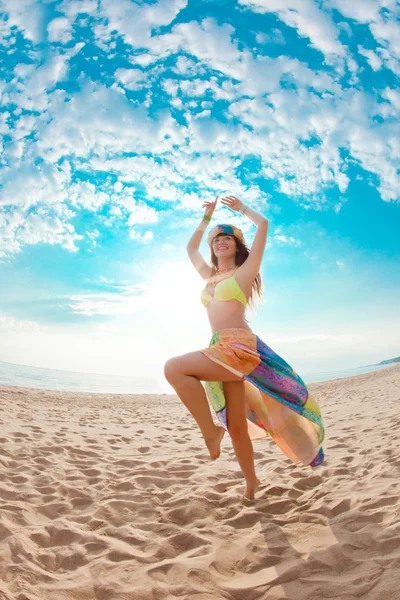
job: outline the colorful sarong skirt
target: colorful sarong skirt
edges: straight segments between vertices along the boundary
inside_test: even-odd
[[[271,437],[285,454],[295,463],[315,467],[323,462],[324,456],[321,444],[324,438],[324,427],[322,422],[320,409],[317,402],[299,375],[290,367],[288,363],[251,331],[241,328],[225,328],[214,334],[207,349],[200,350],[204,355],[244,379],[246,413],[249,435],[252,440]],[[223,427],[228,430],[228,415],[222,382],[203,382],[208,399]]]

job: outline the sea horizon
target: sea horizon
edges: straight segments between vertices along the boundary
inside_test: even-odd
[[[175,392],[169,390],[167,382],[163,382],[153,378],[129,375],[104,374],[37,367],[4,361],[0,361],[0,384],[5,385],[30,388],[37,388],[58,391],[104,393],[111,394],[172,394]],[[349,377],[376,371],[391,366],[397,363],[388,363],[384,364],[373,364],[350,368],[306,373],[302,374],[302,379],[307,383],[314,383]]]

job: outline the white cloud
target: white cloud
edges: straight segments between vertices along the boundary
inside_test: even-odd
[[[184,95],[189,96],[204,96],[205,92],[210,89],[210,81],[202,79],[191,79],[189,80],[185,80],[180,83],[180,88]]]
[[[154,234],[150,231],[148,231],[143,234],[140,233],[133,229],[132,228],[129,232],[129,234],[130,238],[135,240],[141,243],[150,243],[154,238]]]
[[[115,90],[88,83],[67,103],[54,106],[53,119],[44,126],[36,146],[38,154],[46,160],[54,162],[72,151],[76,158],[86,158],[91,154],[103,158],[124,152],[127,148],[139,154],[150,152],[162,153],[171,149],[172,145],[182,141],[182,135],[179,128],[167,110],[161,111],[154,119],[150,118],[145,107],[132,104],[122,95]]]
[[[362,2],[343,0],[324,0],[324,6],[337,9],[342,15],[357,22],[366,24],[377,19],[379,15],[380,6],[380,2],[376,0],[362,0]]]
[[[144,243],[149,242],[153,240],[154,239],[154,235],[152,231],[146,231],[142,239]]]
[[[273,114],[275,109],[260,98],[254,98],[252,99],[246,98],[233,103],[229,107],[228,112],[235,117],[240,119],[240,121],[249,125],[255,129],[257,129],[261,126],[264,130],[265,127],[270,127],[274,118]]]
[[[0,258],[7,257],[19,252],[27,245],[32,245],[40,243],[44,243],[52,245],[56,244],[60,245],[67,250],[73,252],[77,251],[76,242],[83,237],[76,233],[72,224],[68,222],[74,214],[61,204],[50,207],[40,207],[34,212],[27,212],[22,209],[17,208],[10,212],[0,213]]]
[[[58,243],[70,251],[78,251],[74,241],[83,238],[75,233],[72,225],[68,223],[64,223],[59,217],[53,214],[49,214],[48,210],[44,208],[39,208],[37,212],[28,214],[24,220],[23,232],[23,241],[27,244],[36,244],[40,242],[46,243],[51,245]]]
[[[309,38],[312,46],[321,51],[329,61],[334,60],[338,57],[345,57],[346,52],[338,37],[338,30],[328,14],[319,8],[317,4],[312,0],[239,0],[240,4],[249,8],[256,12],[266,13],[271,12],[276,13],[281,20],[287,25],[296,29],[301,37]]]
[[[383,93],[383,96],[398,110],[400,110],[400,91],[394,89],[388,88],[386,88]]]
[[[109,279],[108,278],[104,276],[100,276],[100,281],[103,283],[109,284],[113,284],[115,280]]]
[[[100,7],[100,15],[107,20],[105,36],[115,29],[128,45],[139,47],[148,47],[151,31],[163,25],[168,25],[187,4],[187,0],[160,0],[155,4],[151,5],[134,3],[129,0],[101,0]]]
[[[362,24],[368,25],[371,32],[376,41],[381,47],[376,48],[379,56],[374,56],[368,51],[368,56],[365,54],[374,70],[378,70],[379,60],[383,61],[384,65],[398,75],[400,75],[399,59],[400,59],[400,29],[399,18],[400,14],[398,2],[395,0],[363,0],[362,2],[343,0],[326,0],[325,5],[329,8],[335,8],[341,12],[343,16]],[[383,8],[387,10],[383,14],[382,10]]]
[[[136,240],[144,244],[153,242],[154,236],[154,235],[152,231],[146,231],[143,235],[138,232],[134,230],[130,230],[129,234],[131,238]]]
[[[230,112],[252,127],[259,135],[254,136],[253,131],[243,130],[240,137],[241,143],[251,147],[253,153],[260,156],[263,164],[263,174],[268,178],[278,180],[282,191],[292,196],[316,196],[322,187],[337,185],[342,192],[346,189],[348,181],[347,175],[343,171],[343,164],[336,144],[331,144],[330,140],[331,132],[336,130],[340,116],[331,95],[324,99],[301,90],[282,90],[268,97],[268,104],[261,100],[245,100],[231,105]],[[307,147],[300,140],[307,140],[314,136],[318,136],[317,143]]]
[[[23,320],[19,319],[9,316],[0,315],[0,334],[6,333],[11,334],[18,333],[39,332],[41,329],[38,323],[33,321],[27,320]]]
[[[293,196],[316,196],[322,188],[336,184],[341,192],[345,192],[349,181],[346,171],[346,164],[340,156],[340,148],[348,149],[352,158],[358,161],[364,169],[376,174],[379,178],[378,188],[384,200],[395,200],[399,198],[396,164],[399,155],[397,123],[381,124],[372,123],[371,117],[388,105],[376,105],[371,96],[355,90],[340,91],[334,96],[326,94],[322,97],[303,90],[283,90],[269,95],[267,103],[258,99],[240,101],[231,105],[229,110],[243,122],[251,125],[258,134],[245,130],[241,132],[240,142],[252,148],[252,152],[261,157],[265,177],[278,180],[282,191]],[[318,137],[309,148],[301,142],[314,136]],[[231,146],[234,153],[236,140],[231,136]],[[386,91],[386,97],[395,100],[396,96]]]
[[[370,29],[377,42],[383,46],[384,50],[381,50],[380,54],[384,61],[386,67],[392,70],[396,75],[400,76],[400,69],[399,65],[400,53],[400,26],[398,19],[400,16],[400,11],[397,12],[397,21],[394,15],[390,18],[386,20],[380,19],[376,22],[370,23]]]
[[[49,108],[49,93],[57,84],[65,79],[68,72],[70,59],[78,53],[83,47],[85,43],[81,42],[66,50],[51,53],[45,62],[39,65],[35,64],[20,63],[15,66],[14,71],[15,76],[5,88],[4,93],[4,97],[5,101],[16,104],[20,107],[27,110],[41,112]],[[66,95],[60,93],[61,97]]]
[[[56,8],[59,12],[63,13],[72,19],[73,19],[79,14],[95,15],[98,11],[99,4],[97,0],[65,0]]]
[[[60,42],[64,44],[68,43],[72,38],[72,30],[71,23],[69,19],[65,17],[59,17],[54,19],[48,24],[47,28],[48,34],[48,38],[50,42]]]
[[[187,23],[177,23],[170,32],[162,35],[155,35],[146,40],[142,38],[140,44],[149,50],[147,57],[154,56],[152,60],[166,58],[172,54],[182,51],[196,57],[201,64],[203,71],[205,67],[219,71],[228,77],[237,78],[241,71],[241,62],[248,53],[239,51],[237,44],[231,40],[235,29],[229,24],[218,25],[217,21],[212,18],[206,18],[200,23],[196,21],[191,21]]]
[[[92,241],[93,246],[97,246],[97,241],[100,236],[100,232],[99,231],[95,229],[95,230],[86,232],[87,237]]]
[[[203,75],[206,73],[206,69],[204,67],[200,62],[196,62],[190,58],[181,55],[177,57],[175,67],[172,68],[172,71],[180,75],[185,75],[188,77]]]
[[[296,247],[302,246],[302,242],[294,237],[295,236],[288,236],[280,234],[275,234],[272,239],[282,245],[288,246],[288,245]]]
[[[7,23],[9,28],[15,25],[26,38],[36,44],[42,42],[42,25],[45,14],[45,6],[38,0],[0,0],[0,11],[5,13],[8,19]]]
[[[152,223],[156,223],[158,220],[158,215],[156,211],[153,207],[149,207],[142,203],[136,203],[132,208],[132,210],[127,222],[130,227],[137,224]]]
[[[359,45],[358,50],[360,54],[366,57],[369,64],[374,71],[376,71],[380,70],[382,66],[382,62],[378,55],[373,51],[371,50],[366,49]]]
[[[9,135],[11,132],[8,122],[9,116],[10,118],[10,113],[8,112],[3,112],[1,113],[0,114],[0,133],[4,135]]]
[[[60,165],[56,166],[46,162],[36,166],[33,159],[27,158],[15,166],[3,169],[2,176],[2,182],[3,186],[0,192],[0,206],[19,206],[27,208],[40,204],[53,205],[61,203],[66,199],[67,195],[66,188],[70,180],[70,175],[68,169]]]
[[[141,285],[132,286],[121,293],[109,293],[105,292],[90,294],[79,294],[71,296],[66,306],[74,313],[90,317],[96,315],[127,315],[135,313],[141,308],[145,306],[145,297],[143,293],[145,286]]]
[[[1,117],[0,129],[13,140],[4,146],[0,204],[20,207],[22,220],[26,211],[45,221],[36,238],[76,249],[75,230],[66,228],[73,213],[65,210],[61,216],[41,207],[63,204],[96,212],[107,204],[108,218],[103,222],[110,227],[119,218],[132,227],[139,223],[157,223],[157,211],[142,200],[173,203],[185,212],[199,212],[203,196],[232,189],[241,197],[252,199],[264,208],[267,197],[253,183],[251,172],[243,184],[238,175],[242,160],[253,155],[261,161],[260,175],[277,182],[282,192],[300,198],[306,208],[324,201],[324,189],[335,186],[345,194],[348,183],[345,160],[340,156],[343,149],[365,169],[377,175],[384,200],[398,199],[398,178],[395,165],[398,152],[395,126],[386,127],[372,121],[375,115],[395,117],[397,92],[388,89],[382,94],[389,102],[378,104],[369,96],[353,89],[342,89],[334,72],[314,71],[298,60],[283,56],[273,59],[240,47],[234,27],[211,18],[177,24],[161,35],[158,27],[169,24],[188,3],[184,0],[143,5],[125,0],[72,0],[61,3],[59,15],[47,26],[51,41],[70,33],[75,17],[93,15],[92,27],[98,29],[105,47],[115,47],[119,36],[132,45],[128,61],[144,67],[158,60],[154,69],[120,68],[114,72],[114,83],[104,85],[79,78],[80,91],[70,95],[56,87],[67,78],[72,57],[84,47],[81,42],[66,50],[51,50],[46,62],[29,64],[21,61],[15,68],[14,79],[4,87],[4,101],[18,104],[18,109]],[[273,12],[334,61],[346,56],[329,13],[336,7],[346,18],[364,19],[383,45],[374,52],[359,47],[374,68],[393,59],[397,32],[371,1],[363,14],[334,0],[317,5],[309,0],[242,1],[242,5],[261,12]],[[151,93],[141,105],[130,95],[151,81],[158,81],[172,97],[171,105],[180,111],[184,126],[172,117],[169,108],[155,112]],[[36,239],[30,228],[23,236],[8,224],[7,252],[20,251],[25,238],[29,244]],[[178,56],[172,69],[179,78],[166,77],[162,59],[180,50],[191,56]],[[138,241],[151,242],[153,233],[134,230],[129,234]],[[119,177],[116,184],[111,178],[94,185],[99,170]],[[74,170],[84,171],[88,181],[76,182]],[[211,109],[216,106],[224,112],[218,120]],[[142,54],[132,54],[141,43]],[[389,1],[379,4],[395,10]],[[21,0],[18,7],[34,5]],[[259,33],[259,42],[268,40]],[[64,227],[64,236],[57,228]]]
[[[104,192],[97,190],[95,185],[87,181],[84,181],[79,183],[75,183],[69,186],[68,193],[68,199],[74,207],[84,208],[96,212],[101,206],[110,201],[110,195]]]
[[[283,34],[280,30],[275,28],[271,30],[268,34],[264,32],[257,32],[256,37],[256,41],[261,44],[271,43],[272,44],[281,44],[281,45],[285,44],[285,38]]]
[[[175,97],[176,96],[179,89],[179,83],[176,81],[172,79],[164,79],[162,82],[162,86],[165,92],[171,96]]]
[[[215,19],[211,18],[207,18],[200,23],[193,21],[186,23],[180,23],[174,26],[171,33],[155,39],[151,47],[151,51],[162,52],[183,50],[191,54],[204,64],[213,69],[220,71],[229,77],[237,78],[238,72],[243,55],[239,50],[236,43],[232,42],[232,36],[234,32],[234,28],[229,24],[218,25]]]
[[[115,75],[116,79],[126,88],[130,90],[139,90],[146,86],[148,78],[148,74],[144,73],[141,69],[137,68],[127,69],[121,68],[116,70]]]

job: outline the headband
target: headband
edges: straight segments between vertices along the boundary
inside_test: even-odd
[[[244,244],[244,237],[242,231],[238,228],[232,225],[226,224],[221,224],[215,226],[210,232],[207,239],[208,244],[211,246],[213,241],[217,235],[223,233],[223,234],[235,236],[238,240]]]

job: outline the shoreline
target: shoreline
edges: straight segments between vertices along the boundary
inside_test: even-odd
[[[148,397],[157,397],[161,396],[166,397],[174,397],[177,395],[173,393],[145,392],[121,392],[99,391],[83,391],[67,390],[55,388],[50,388],[26,386],[4,383],[0,383],[0,390],[9,388],[12,389],[16,388],[27,392],[41,390],[46,392],[50,392],[66,394],[98,395],[103,396],[105,395],[127,397],[143,396]],[[309,389],[313,389],[313,386],[317,386],[323,384],[353,379],[370,375],[384,371],[388,371],[393,368],[400,367],[400,363],[396,363],[389,365],[384,365],[379,369],[365,373],[361,373],[356,375],[352,375],[319,381],[309,382],[303,380]]]

